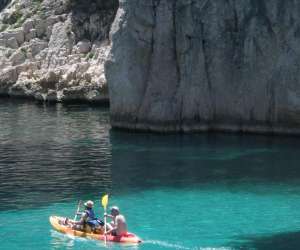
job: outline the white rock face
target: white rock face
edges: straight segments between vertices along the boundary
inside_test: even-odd
[[[33,19],[27,19],[23,24],[22,26],[23,30],[24,34],[25,32],[25,37],[27,33],[28,34],[32,28],[33,29],[36,25],[36,21]]]
[[[24,34],[23,30],[19,28],[20,29],[16,29],[0,33],[0,39],[6,40],[7,41],[9,39],[13,38],[17,41],[19,46],[24,42]]]
[[[300,76],[299,71],[300,51],[299,20],[300,1],[288,0],[284,1],[270,0],[248,1],[160,0],[156,1],[142,0],[122,0],[111,33],[113,45],[106,67],[106,76],[109,84],[111,117],[111,122],[114,127],[160,131],[186,131],[223,130],[286,133],[300,133]]]
[[[14,0],[0,12],[0,34],[0,95],[34,98],[41,101],[75,101],[108,102],[108,94],[104,72],[104,64],[110,47],[108,39],[108,31],[113,20],[117,8],[116,4],[108,5],[101,0],[89,0],[83,3],[77,0],[59,0],[55,1],[45,0],[41,3],[31,0]],[[90,22],[91,16],[97,17],[97,22]],[[77,23],[83,25],[78,27]]]
[[[12,66],[19,65],[25,62],[27,55],[26,57],[26,52],[21,49],[19,49],[17,50],[13,53],[9,59],[11,62]]]

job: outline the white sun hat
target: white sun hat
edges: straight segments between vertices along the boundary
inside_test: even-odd
[[[88,201],[84,203],[84,206],[91,208],[94,206],[94,202],[90,200],[88,200]]]

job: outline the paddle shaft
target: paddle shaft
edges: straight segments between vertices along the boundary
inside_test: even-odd
[[[101,203],[104,209],[104,226],[105,240],[105,244],[106,246],[107,237],[106,232],[107,234],[106,227],[107,221],[106,217],[107,218],[106,214],[108,202],[108,194],[107,194],[103,196],[101,200]]]
[[[105,245],[107,240],[107,234],[106,236],[107,230],[107,224],[106,226],[107,222],[106,210],[106,206],[104,209],[105,214],[104,219],[104,224],[105,238]]]
[[[81,204],[81,200],[80,200],[77,207],[76,213],[74,217],[74,221],[78,220],[77,219],[78,214],[80,209]]]

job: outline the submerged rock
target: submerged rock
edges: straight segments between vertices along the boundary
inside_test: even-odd
[[[292,133],[300,133],[300,80],[299,76],[300,46],[299,26],[300,22],[300,2],[292,0],[217,1],[197,0],[122,0],[111,32],[113,45],[106,66],[106,74],[110,92],[111,121],[113,127],[159,131],[190,131],[215,130]]]

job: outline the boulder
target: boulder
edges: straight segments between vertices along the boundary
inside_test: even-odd
[[[30,81],[19,81],[13,85],[9,88],[8,94],[11,96],[16,97],[22,97],[26,96],[27,97],[34,98],[35,94],[35,93],[39,92],[40,88],[38,85],[34,84]]]
[[[15,38],[18,43],[19,46],[23,43],[25,38],[24,37],[24,33],[22,29],[23,28],[18,28],[20,29],[10,30],[12,31],[7,31],[0,33],[0,39],[2,39],[7,40],[11,38]]]
[[[36,28],[36,33],[38,38],[44,38],[42,37],[46,36],[47,27],[46,20],[37,19],[36,21],[35,30]]]
[[[27,56],[26,55],[26,51],[22,49],[19,49],[13,53],[10,58],[10,59],[12,66],[13,66],[21,64],[25,62]]]
[[[48,43],[42,40],[37,39],[33,39],[29,45],[29,47],[33,56],[35,56],[40,53],[40,52],[48,47]]]
[[[30,29],[28,33],[25,34],[25,40],[28,41],[29,41],[37,37],[37,33],[36,29]]]
[[[31,19],[27,19],[23,24],[22,26],[23,30],[23,31],[25,35],[29,33],[31,29],[34,29],[36,21],[35,23],[35,20]]]
[[[87,53],[91,50],[91,42],[87,40],[82,41],[78,42],[76,46],[77,48],[78,53],[86,54]]]
[[[15,67],[10,66],[10,67],[5,68],[2,72],[1,70],[0,79],[0,85],[5,84],[11,83],[15,83],[17,81],[18,77],[18,75]]]
[[[74,86],[72,87],[71,87],[63,89],[62,94],[61,101],[65,101],[65,102],[77,100],[81,101],[86,99],[85,96],[86,90],[84,86]]]
[[[57,91],[55,90],[50,90],[52,89],[48,90],[47,94],[45,98],[45,101],[50,102],[56,102],[61,100],[58,100]]]
[[[6,44],[9,48],[13,49],[17,49],[19,46],[17,41],[15,37],[10,37],[9,39],[8,37]]]
[[[7,40],[2,38],[1,40],[0,38],[0,47],[6,47],[7,45]]]

